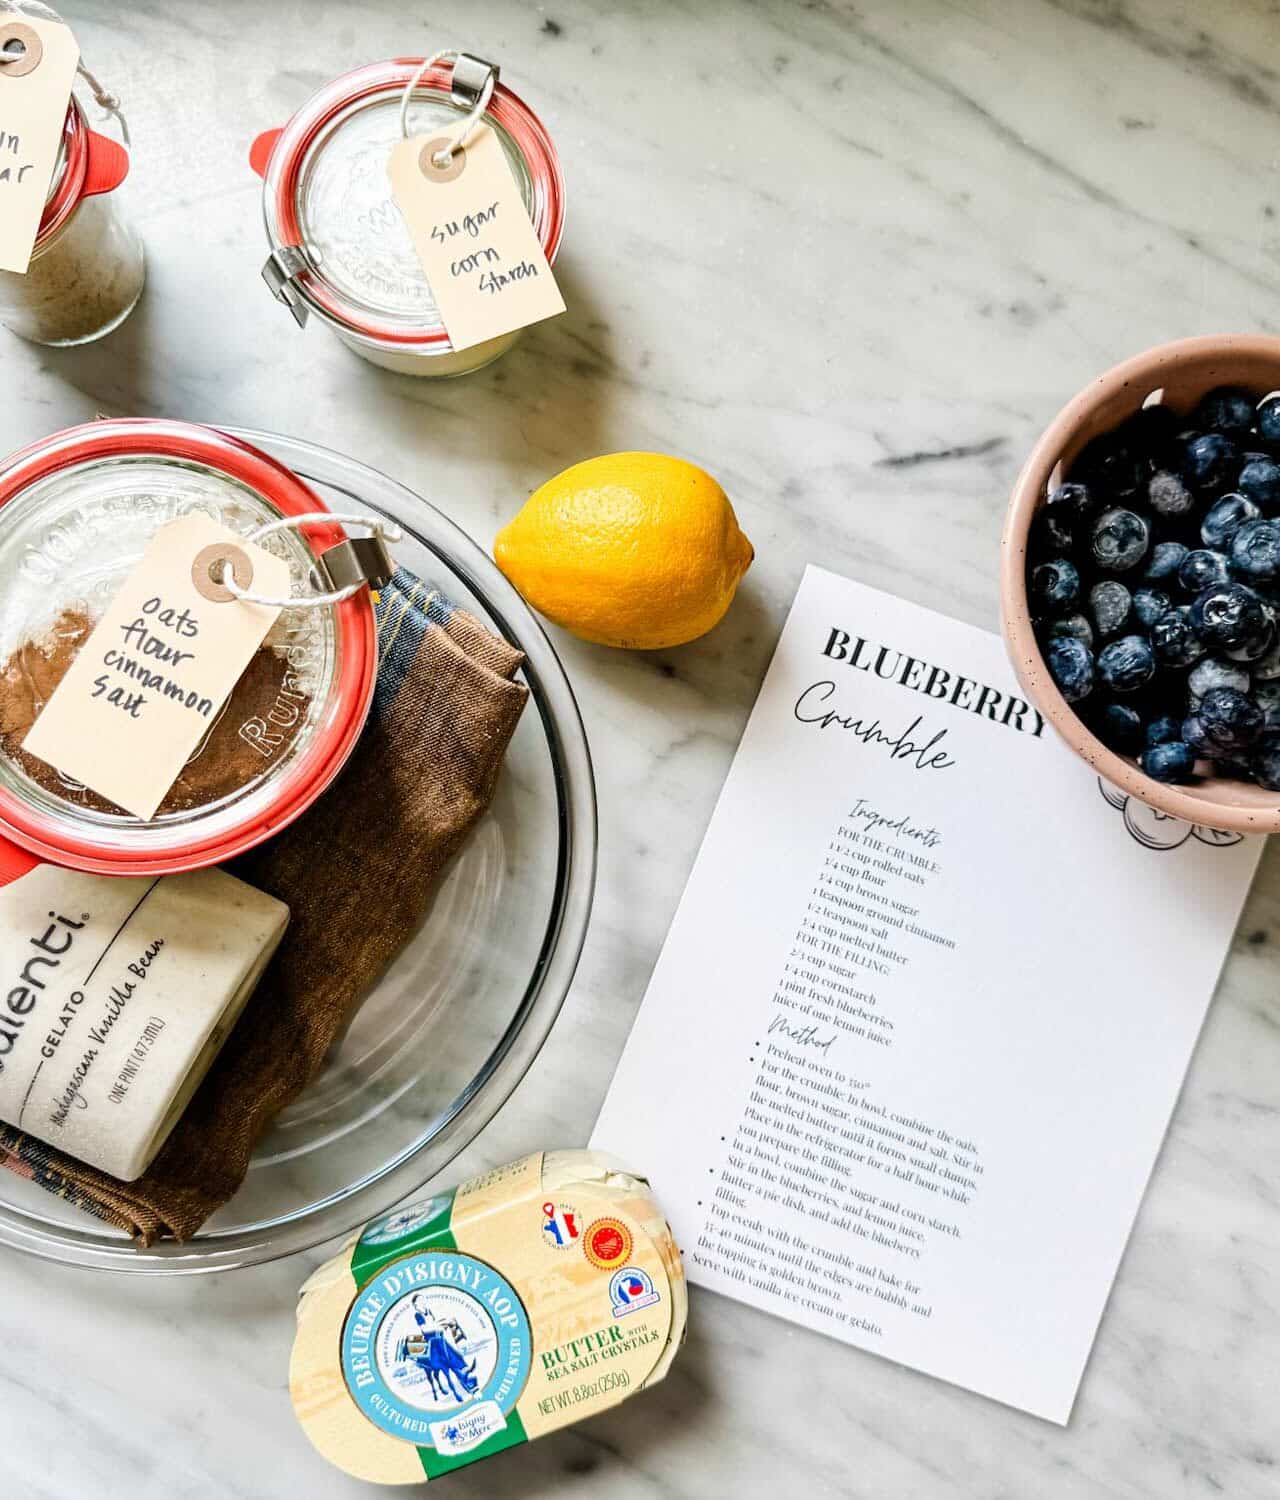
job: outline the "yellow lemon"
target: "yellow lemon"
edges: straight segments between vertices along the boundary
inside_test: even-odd
[[[496,539],[494,552],[499,567],[534,608],[577,636],[600,644],[637,649],[659,649],[688,642],[710,630],[725,614],[754,555],[723,489],[708,473],[686,461],[657,453],[627,452],[593,458],[565,470],[538,489]]]

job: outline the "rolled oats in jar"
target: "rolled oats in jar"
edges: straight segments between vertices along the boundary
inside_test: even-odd
[[[52,346],[78,345],[98,339],[118,327],[136,306],[145,282],[144,250],[136,232],[121,212],[119,189],[129,171],[129,157],[125,147],[91,129],[76,97],[69,102],[60,146],[30,264],[25,274],[0,270],[0,322],[16,334],[32,342]],[[23,15],[57,21],[57,14],[32,0],[0,0],[0,46],[7,28],[13,30]],[[88,78],[98,102],[118,115],[117,103]],[[21,55],[22,42],[13,40],[6,46],[10,56]],[[0,88],[5,65],[0,63]]]
[[[557,151],[543,124],[518,95],[499,82],[495,65],[460,53],[452,62],[399,59],[360,68],[336,80],[307,101],[284,127],[263,133],[254,143],[249,160],[264,181],[264,216],[271,252],[263,278],[302,326],[313,312],[362,357],[383,368],[415,376],[451,376],[479,369],[508,350],[519,336],[515,331],[463,349],[454,349],[389,182],[387,163],[401,136],[448,132],[476,110],[498,138],[547,261],[553,263],[564,226],[564,187]],[[400,106],[408,89],[413,89],[403,123]]]

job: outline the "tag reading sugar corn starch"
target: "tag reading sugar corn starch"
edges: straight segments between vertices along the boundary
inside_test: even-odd
[[[57,159],[62,132],[79,58],[79,48],[67,26],[35,16],[0,14],[0,270],[24,274],[28,270]]]
[[[454,350],[466,349],[567,310],[497,136],[489,126],[480,123],[469,136],[466,145],[453,147],[449,136],[417,136],[400,142],[391,155],[389,170],[394,199],[403,214]]]
[[[174,520],[157,532],[45,706],[23,743],[23,749],[139,818],[151,819],[212,724],[281,610],[237,599],[210,573],[230,564],[238,586],[269,596],[288,596],[289,565],[200,512]]]

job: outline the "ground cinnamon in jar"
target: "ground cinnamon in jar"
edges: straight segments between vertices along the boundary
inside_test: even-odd
[[[243,789],[286,755],[307,720],[311,701],[285,656],[268,642],[257,650],[224,707],[157,810],[157,817],[204,807]],[[22,749],[23,741],[93,629],[94,621],[82,607],[63,610],[43,637],[22,643],[0,666],[0,747],[8,758],[41,787],[64,800],[97,812],[120,813],[121,809]]]

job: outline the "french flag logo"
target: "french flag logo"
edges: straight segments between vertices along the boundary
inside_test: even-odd
[[[557,1248],[566,1248],[578,1240],[580,1232],[576,1214],[573,1210],[558,1206],[551,1201],[543,1204],[544,1221],[542,1227],[543,1235]]]

